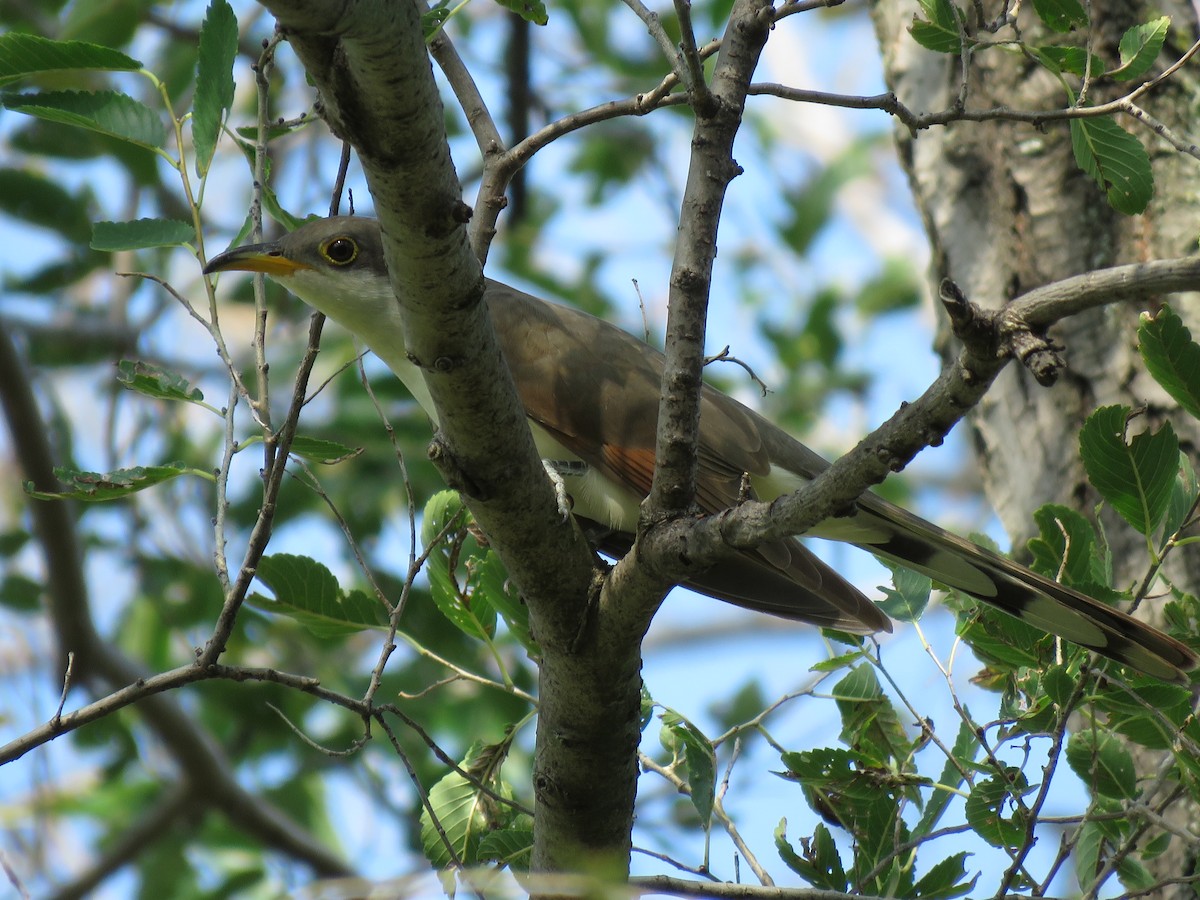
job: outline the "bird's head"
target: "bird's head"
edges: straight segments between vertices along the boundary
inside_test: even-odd
[[[378,221],[369,218],[343,216],[311,221],[275,241],[238,247],[214,257],[204,269],[205,274],[236,270],[265,274],[310,305],[355,331],[364,323],[379,322],[381,316],[386,316],[396,307],[384,258]]]

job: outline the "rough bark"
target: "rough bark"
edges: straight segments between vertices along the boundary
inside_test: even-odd
[[[1193,253],[1198,198],[1193,188],[1197,164],[1126,119],[1121,123],[1144,139],[1154,164],[1155,198],[1146,214],[1130,218],[1112,211],[1099,189],[1073,162],[1068,123],[1052,123],[1041,130],[1012,122],[963,122],[913,135],[898,127],[896,141],[933,248],[931,283],[949,276],[976,302],[997,307],[1032,287],[1100,267]],[[1162,298],[1145,296],[1066,319],[1051,332],[1066,345],[1069,371],[1052,389],[1042,389],[1022,368],[1010,365],[968,420],[988,495],[1017,547],[1035,531],[1031,513],[1043,503],[1058,502],[1092,515],[1100,498],[1087,485],[1075,438],[1085,417],[1099,406],[1116,403],[1148,407],[1148,427],[1169,416],[1187,448],[1195,448],[1200,431],[1146,375],[1136,352],[1135,331],[1139,312],[1156,310]],[[924,50],[907,33],[914,6],[886,0],[872,8],[889,86],[903,102],[918,113],[949,108],[960,90],[960,60]],[[1061,87],[1043,70],[1010,54],[986,52],[972,60],[968,108],[1004,107],[1048,111],[1067,105]],[[1175,58],[1171,47],[1190,44],[1196,31],[1195,11],[1188,5],[1092,4],[1094,52],[1114,60],[1120,35],[1128,26],[1165,13],[1172,14],[1173,30],[1158,71]],[[1133,585],[1148,565],[1144,540],[1107,510],[1099,517],[1112,548],[1116,585]],[[1153,115],[1184,134],[1194,131],[1193,88],[1181,77],[1155,90],[1145,101]],[[1193,591],[1200,587],[1200,555],[1183,553],[1173,557],[1166,573],[1175,585]],[[1155,861],[1156,874],[1166,877],[1190,870],[1194,862],[1173,851]],[[1189,298],[1174,305],[1195,333],[1200,313]],[[1179,825],[1196,821],[1197,809],[1176,804],[1172,815]],[[1025,36],[1032,39],[1040,27],[1028,9],[1020,17]],[[1093,96],[1098,103],[1118,95],[1101,86]],[[1156,619],[1153,601],[1140,611],[1147,619]],[[1154,769],[1149,757],[1139,764]]]

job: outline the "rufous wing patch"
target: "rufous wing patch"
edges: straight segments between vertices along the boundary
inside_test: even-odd
[[[602,447],[602,457],[605,467],[628,489],[641,498],[649,494],[652,482],[655,462],[655,452],[649,448],[627,448],[605,443]]]

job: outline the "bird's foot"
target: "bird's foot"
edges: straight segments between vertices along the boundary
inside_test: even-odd
[[[558,509],[564,523],[569,519],[573,503],[571,496],[567,489],[565,480],[566,476],[578,477],[586,474],[588,467],[586,463],[577,460],[573,461],[543,459],[542,464],[554,488]]]

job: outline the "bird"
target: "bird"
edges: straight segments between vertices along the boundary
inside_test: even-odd
[[[570,512],[601,552],[618,558],[632,547],[641,501],[648,494],[653,476],[657,413],[665,356],[616,326],[573,307],[546,301],[488,278],[483,296],[539,451],[570,497]],[[1185,683],[1198,658],[1184,643],[1126,614],[943,529],[867,491],[848,514],[821,522],[806,535],[846,542],[928,576],[1034,626],[1161,680]],[[390,284],[379,223],[370,217],[337,216],[309,221],[275,241],[243,245],[215,256],[204,268],[205,274],[233,271],[261,272],[356,336],[396,374],[436,427],[438,415],[420,370],[408,357],[404,343],[403,312]],[[696,591],[750,609],[856,634],[891,631],[891,620],[868,597],[794,537],[740,552],[683,583]],[[829,466],[824,458],[750,408],[706,383],[701,388],[696,505],[709,515],[733,506],[749,496],[766,501],[806,484]]]

